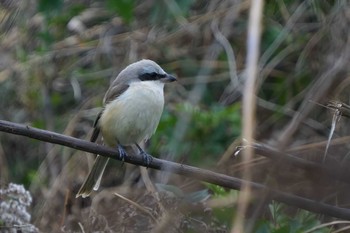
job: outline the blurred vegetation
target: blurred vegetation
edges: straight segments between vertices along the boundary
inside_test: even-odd
[[[243,165],[240,156],[234,157],[230,148],[241,136],[241,99],[245,74],[246,42],[250,1],[242,0],[223,1],[165,0],[101,0],[97,1],[77,0],[33,0],[23,1],[5,0],[0,3],[0,110],[0,118],[87,139],[110,82],[126,65],[143,58],[155,60],[168,72],[177,75],[179,82],[166,88],[166,106],[156,133],[146,145],[147,151],[155,156],[240,177]],[[326,109],[313,102],[324,103],[333,98],[348,103],[349,70],[345,54],[349,49],[350,4],[346,1],[316,0],[265,0],[259,66],[256,140],[276,146],[285,144],[291,147],[315,143],[327,138],[332,117]],[[156,223],[143,222],[144,216],[139,216],[143,225],[138,225],[122,214],[122,210],[128,211],[133,206],[109,195],[116,191],[155,211],[155,216],[162,217],[162,211],[155,207],[159,201],[146,192],[138,168],[126,165],[126,179],[116,180],[116,164],[109,166],[100,191],[92,199],[82,200],[73,198],[88,171],[93,158],[81,152],[12,135],[0,133],[0,181],[2,185],[12,182],[23,184],[30,189],[34,200],[32,223],[44,232],[66,232],[81,231],[82,226],[86,233],[95,231],[116,232],[123,226],[126,232],[149,232]],[[209,190],[212,198],[224,198],[231,195],[236,201],[237,192],[211,186],[182,177],[166,175],[161,172],[149,171],[153,182],[167,184],[180,188],[167,190],[161,200],[168,210],[182,210],[172,216],[174,228],[170,227],[170,232],[229,232],[235,212],[235,202],[213,207],[208,215],[205,199],[199,203],[185,204],[170,190],[176,190],[185,196],[200,190]],[[293,169],[286,164],[276,164],[256,155],[251,164],[254,181],[271,185],[280,190],[342,206],[349,205],[348,187],[316,174]],[[255,200],[247,217],[247,223],[253,232],[304,232],[332,219],[275,203],[268,203],[263,210],[257,210],[259,200]],[[329,149],[330,165],[339,162],[348,164],[346,144]],[[306,112],[294,133],[287,137],[283,137],[296,114]],[[301,156],[320,162],[323,148],[309,146],[313,149]],[[344,119],[336,132],[338,137],[346,135],[349,128]],[[226,39],[234,54],[214,37],[220,34]],[[331,232],[336,226],[318,229],[311,232]]]

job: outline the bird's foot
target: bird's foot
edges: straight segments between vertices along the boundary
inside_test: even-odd
[[[136,145],[137,149],[138,147],[139,153],[142,156],[143,160],[143,161],[146,165],[148,167],[151,163],[153,159],[153,157],[147,153],[137,144]]]
[[[148,167],[151,163],[153,159],[153,157],[142,150],[141,152],[140,150],[140,154],[142,157],[143,161],[146,165]]]
[[[118,144],[117,147],[117,148],[119,155],[120,160],[124,162],[124,161],[127,156],[127,154],[123,146],[122,146]]]

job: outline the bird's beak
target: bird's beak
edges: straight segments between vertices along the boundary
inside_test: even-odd
[[[161,81],[165,83],[177,81],[177,79],[172,75],[166,74],[166,76],[160,80],[163,80]]]

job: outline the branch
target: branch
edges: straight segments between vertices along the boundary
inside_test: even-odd
[[[148,166],[150,168],[161,170],[189,177],[221,186],[227,188],[239,190],[243,184],[249,184],[256,191],[267,191],[272,199],[283,203],[310,211],[330,216],[350,220],[350,210],[345,208],[341,208],[293,195],[271,189],[261,184],[246,181],[233,177],[203,169],[164,160],[154,158]],[[117,150],[94,143],[68,136],[19,124],[6,121],[0,120],[0,131],[25,136],[43,141],[61,145],[111,158],[112,159],[120,160],[120,158]],[[147,166],[144,162],[141,156],[127,156],[124,161],[124,162],[142,166]]]
[[[327,164],[327,166],[300,158],[289,154],[285,152],[282,152],[268,146],[255,143],[255,144],[251,145],[255,148],[255,153],[268,158],[272,160],[276,163],[285,163],[308,171],[312,170],[316,174],[321,174],[346,183],[350,184],[350,173],[348,167],[337,167]]]

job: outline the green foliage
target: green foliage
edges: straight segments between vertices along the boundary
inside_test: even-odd
[[[228,228],[231,228],[232,222],[235,216],[236,212],[235,208],[231,207],[222,207],[218,208],[215,208],[212,210],[213,214],[218,220],[221,224],[228,226]]]
[[[204,183],[207,188],[212,192],[214,197],[222,197],[228,195],[232,192],[238,192],[234,190],[229,190],[229,191],[226,189],[224,187],[209,183]]]
[[[168,2],[161,0],[156,0],[153,8],[152,9],[150,16],[150,22],[151,24],[160,25],[158,24],[166,25],[170,25],[175,22],[177,17],[186,17],[188,14],[191,6],[194,2],[194,0],[180,0],[168,1]]]
[[[72,4],[67,10],[63,8],[64,2],[63,0],[40,0],[38,4],[38,9],[45,17],[45,23],[43,29],[37,33],[38,40],[39,38],[42,43],[37,49],[37,51],[45,51],[49,50],[51,44],[55,42],[59,39],[63,39],[67,33],[66,26],[69,21],[72,17],[77,15],[81,12],[87,7],[81,4]]]
[[[273,201],[269,205],[267,217],[268,216],[270,217],[267,219],[262,219],[255,223],[254,233],[302,233],[315,227],[319,226],[321,223],[318,215],[304,210],[299,210],[294,214],[290,214],[289,207],[283,204]],[[232,197],[233,202],[232,206],[221,207],[213,209],[213,213],[222,224],[228,225],[232,224],[236,210],[236,208],[234,204],[238,198],[239,191],[235,190],[227,190],[222,187],[208,183],[204,183],[209,190],[213,193],[213,198],[218,199],[228,197]],[[315,233],[327,233],[331,232],[329,228],[323,227],[311,232]]]
[[[218,105],[213,105],[207,109],[197,106],[193,106],[187,103],[177,104],[175,112],[164,112],[157,130],[157,132],[152,138],[150,151],[156,154],[159,153],[160,146],[165,153],[170,152],[178,156],[186,156],[189,162],[195,164],[201,163],[204,164],[212,164],[217,161],[218,157],[224,152],[227,145],[231,143],[234,138],[240,134],[241,123],[240,114],[240,108],[239,104],[226,107]],[[189,115],[193,117],[189,125],[188,130],[181,144],[180,148],[177,141],[172,142],[172,137],[174,136],[176,124],[184,115]],[[167,145],[162,145],[162,141],[167,142]]]
[[[184,148],[188,150],[188,154],[190,155],[189,160],[192,163],[196,163],[207,160],[208,163],[216,162],[218,157],[224,152],[228,144],[232,142],[233,139],[239,136],[241,127],[240,111],[240,106],[238,104],[227,107],[216,105],[212,105],[209,109],[205,109],[198,107],[192,107],[188,105],[179,106],[179,112],[183,111],[192,114],[193,118],[187,135],[184,142]]]
[[[107,0],[107,6],[111,8],[110,9],[114,11],[119,15],[126,21],[124,22],[130,23],[133,19],[133,11],[135,3],[135,1],[133,0]]]
[[[236,211],[235,204],[237,200],[239,195],[239,191],[237,190],[227,189],[220,186],[208,183],[204,183],[206,187],[210,190],[214,199],[226,198],[229,197],[229,198],[232,202],[232,204],[224,207],[214,208],[213,211],[214,216],[215,216],[220,223],[224,225],[229,226],[232,224],[232,220],[233,220],[236,213]]]
[[[263,233],[267,232],[272,233],[302,233],[315,227],[320,225],[322,223],[318,219],[318,215],[312,213],[304,210],[300,210],[292,217],[286,213],[287,206],[276,202],[272,202],[269,206],[270,215],[272,216],[272,220],[263,220],[258,223],[254,232],[257,233]],[[316,233],[328,233],[332,231],[325,227],[311,232]]]
[[[280,34],[282,32],[283,28],[281,25],[275,24],[268,24],[265,28],[262,35],[262,42],[261,46],[262,50],[266,50],[276,39]]]
[[[49,14],[49,13],[57,11],[61,9],[63,5],[63,0],[39,0],[38,6],[38,10],[41,12],[46,13],[44,14]]]

